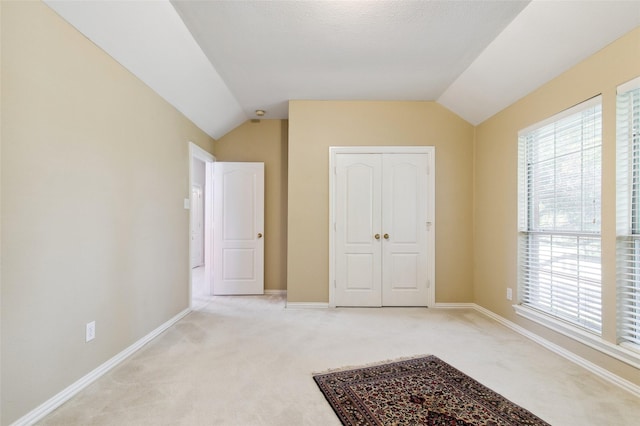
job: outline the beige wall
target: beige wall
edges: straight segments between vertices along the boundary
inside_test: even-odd
[[[602,246],[603,276],[603,338],[610,342],[615,342],[616,315],[615,266],[615,106],[616,86],[640,74],[640,29],[637,29],[483,123],[476,129],[475,182],[474,299],[476,303],[608,369],[635,383],[640,385],[640,372],[634,368],[605,356],[518,317],[505,297],[506,287],[517,288],[517,132],[522,129],[602,92],[603,99]]]
[[[188,237],[189,215],[183,208],[183,199],[188,196],[188,140],[193,141],[211,152],[214,141],[41,2],[1,2],[2,73],[1,185],[2,315],[2,425],[16,420],[188,307]],[[96,320],[97,339],[89,343],[84,342],[85,323]]]
[[[1,312],[1,424],[8,424],[63,389],[188,306],[188,212],[182,208],[182,199],[188,196],[188,139],[211,152],[215,142],[40,2],[1,1],[0,5],[2,77],[1,126]],[[458,117],[434,102],[345,102],[291,101],[290,121],[264,120],[258,124],[247,122],[218,141],[214,153],[220,161],[265,161],[266,170],[266,289],[287,289],[289,302],[328,302],[328,146],[434,145],[436,150],[436,302],[474,302],[640,385],[640,372],[518,317],[504,296],[506,287],[516,288],[516,209],[517,131],[602,91],[604,104],[603,197],[604,338],[615,341],[615,193],[614,106],[615,86],[640,74],[640,30],[635,31],[475,128]],[[84,325],[93,319],[97,322],[97,340],[84,343]]]
[[[265,167],[265,285],[266,290],[286,290],[287,238],[287,148],[288,122],[284,120],[261,120],[257,122],[248,121],[215,142],[214,153],[217,161],[242,162],[265,162]]]
[[[433,102],[351,102],[329,101],[290,101],[289,110],[288,286],[288,301],[293,302],[328,302],[329,267],[329,146],[407,146],[420,145],[435,146],[436,182],[436,254],[436,302],[471,302],[473,297],[472,282],[472,189],[473,127],[450,111]]]

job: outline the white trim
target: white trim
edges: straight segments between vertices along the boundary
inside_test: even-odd
[[[635,89],[636,89],[640,88],[640,76],[639,76],[618,86],[617,89],[617,93],[618,95],[626,93]]]
[[[611,383],[629,392],[635,396],[640,398],[640,386],[633,383],[587,360],[564,348],[551,342],[540,336],[510,321],[479,305],[474,305],[474,308],[479,312],[489,317],[503,325],[535,342],[570,361],[586,369],[590,372]]]
[[[328,148],[331,156],[337,153],[348,154],[409,154],[413,153],[418,154],[422,154],[429,153],[430,149],[434,149],[434,146],[420,145],[415,146],[332,146]]]
[[[603,353],[627,364],[640,369],[640,354],[630,350],[606,341],[596,335],[583,330],[570,324],[522,305],[513,305],[517,315],[544,326],[554,331],[579,342]]]
[[[428,166],[429,179],[428,180],[427,221],[431,223],[428,239],[428,254],[427,258],[428,272],[428,294],[427,307],[435,306],[435,231],[436,227],[435,214],[435,193],[436,189],[435,182],[435,146],[330,146],[329,151],[329,252],[329,300],[328,307],[335,308],[335,241],[335,192],[336,178],[335,174],[336,160],[336,154],[395,154],[426,154],[430,155]]]
[[[33,425],[60,406],[115,367],[124,361],[133,354],[191,312],[191,309],[185,309],[133,344],[104,363],[63,390],[39,406],[14,422],[11,426]]]
[[[476,305],[473,303],[435,303],[432,308],[443,309],[475,309]]]
[[[271,289],[265,289],[264,292],[265,295],[279,295],[286,296],[287,292],[287,290]]]
[[[205,162],[205,186],[202,190],[204,206],[204,215],[203,219],[204,225],[204,252],[203,256],[204,260],[205,274],[204,279],[206,283],[211,283],[212,255],[212,227],[211,222],[208,218],[212,217],[212,203],[211,196],[206,193],[212,194],[212,169],[211,164],[217,160],[214,156],[189,140],[188,145],[188,169],[189,173],[188,180],[189,185],[188,192],[189,206],[193,206],[192,191],[191,189],[194,184],[194,179],[193,160],[196,159]],[[188,289],[189,307],[193,309],[192,291],[191,244],[189,244],[188,251],[188,263],[189,267],[188,276]],[[190,209],[189,212],[188,240],[191,241],[192,224]]]
[[[286,302],[286,309],[326,309],[330,307],[328,303],[316,302]]]
[[[190,157],[194,157],[199,159],[205,162],[211,162],[216,161],[215,157],[210,153],[206,151],[196,144],[190,141],[189,142],[189,147]]]
[[[550,124],[576,113],[587,109],[588,108],[602,103],[602,95],[600,94],[577,104],[541,121],[533,124],[523,129],[518,132],[518,137],[521,137],[532,131]]]

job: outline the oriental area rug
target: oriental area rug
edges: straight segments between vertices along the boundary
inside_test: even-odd
[[[319,374],[312,376],[343,425],[453,425],[458,426],[475,425],[508,426],[549,425],[530,412],[515,404],[434,356],[417,358],[368,367]]]

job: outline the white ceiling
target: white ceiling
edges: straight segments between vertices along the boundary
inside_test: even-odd
[[[287,118],[289,100],[420,100],[437,101],[473,124],[478,124],[634,28],[640,25],[640,1],[634,1],[416,1],[412,0],[382,1],[191,1],[85,1],[45,0],[49,6],[214,138],[220,137],[254,115],[256,109],[267,110],[266,118]]]

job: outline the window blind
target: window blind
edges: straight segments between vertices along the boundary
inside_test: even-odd
[[[640,77],[618,88],[617,105],[617,135],[617,249],[618,343],[625,342],[640,346]]]
[[[601,97],[598,96],[519,133],[520,180],[519,191],[519,289],[520,303],[598,334],[601,332],[601,241],[600,237],[601,217]]]

